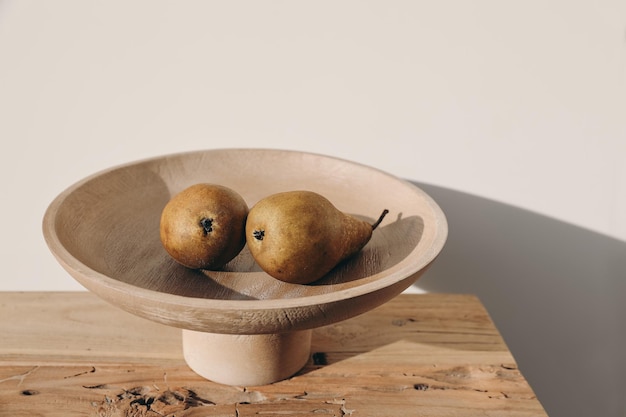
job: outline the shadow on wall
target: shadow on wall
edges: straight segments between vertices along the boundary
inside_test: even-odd
[[[440,256],[426,274],[414,286],[426,292],[472,293],[480,297],[547,413],[552,417],[593,416],[626,416],[626,243],[582,228],[511,206],[460,192],[425,184],[415,183],[435,199],[445,212],[449,223],[449,238]]]

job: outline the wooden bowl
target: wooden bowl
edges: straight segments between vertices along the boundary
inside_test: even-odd
[[[219,149],[168,155],[114,167],[81,180],[60,194],[48,207],[43,220],[43,232],[50,250],[65,269],[86,288],[111,303],[138,316],[183,329],[183,350],[189,367],[209,379],[231,385],[260,385],[286,378],[299,370],[309,358],[311,330],[361,314],[391,299],[416,281],[441,251],[447,236],[447,220],[438,205],[424,192],[412,184],[376,169],[333,157],[292,151],[261,149]],[[374,222],[384,208],[390,212],[361,252],[341,264],[320,280],[308,285],[290,284],[276,280],[260,269],[246,248],[220,271],[202,271],[185,268],[171,259],[162,246],[159,237],[160,212],[172,196],[186,187],[198,182],[210,182],[225,185],[239,192],[251,208],[260,199],[273,193],[292,190],[311,190],[324,195],[341,211]]]

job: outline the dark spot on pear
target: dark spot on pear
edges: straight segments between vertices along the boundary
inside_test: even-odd
[[[204,235],[206,235],[211,232],[213,231],[213,219],[209,218],[203,218],[202,220],[201,218],[200,224],[203,229]]]

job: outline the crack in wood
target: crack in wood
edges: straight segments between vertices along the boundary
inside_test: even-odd
[[[122,389],[122,392],[112,397],[105,395],[104,400],[100,403],[94,403],[93,406],[98,407],[98,411],[100,415],[114,416],[119,415],[135,415],[142,416],[151,413],[165,417],[170,416],[174,416],[183,411],[194,408],[215,405],[214,402],[200,396],[193,390],[185,388],[168,389],[162,392],[159,391],[155,392],[150,386],[139,386],[128,389]],[[85,388],[92,389],[110,388],[105,384]]]
[[[353,414],[356,410],[354,409],[347,409],[346,406],[346,400],[347,399],[343,398],[340,400],[336,400],[338,399],[327,401],[325,402],[328,404],[333,404],[340,405],[339,411],[341,412],[341,416],[349,416]]]
[[[89,370],[77,373],[77,374],[66,376],[63,378],[66,379],[76,377],[87,374],[96,372],[96,369],[93,365],[92,368]]]
[[[172,388],[167,384],[167,389],[161,391],[155,384],[138,386],[127,389],[104,384],[88,386],[84,384],[83,388],[93,390],[105,390],[104,401],[92,402],[92,406],[98,408],[98,414],[104,416],[122,416],[131,415],[135,416],[154,415],[165,417],[179,416],[182,412],[186,415],[194,410],[206,407],[230,406],[235,408],[235,414],[239,413],[239,406],[263,403],[271,404],[276,402],[268,401],[266,397],[257,391],[222,387],[214,389],[179,387]]]
[[[19,380],[17,387],[18,387],[24,382],[25,378],[32,374],[33,373],[41,367],[37,366],[36,366],[31,369],[21,374],[14,375],[0,380],[0,384],[1,383],[12,380]]]
[[[95,385],[91,385],[91,386],[86,385],[82,385],[83,388],[88,389],[111,389],[112,387],[107,384],[99,384]]]
[[[352,415],[355,411],[346,407],[346,402],[345,398],[338,399],[338,398],[324,400],[318,399],[304,399],[305,395],[295,396],[297,397],[275,399],[254,405],[236,404],[235,416],[246,415],[267,415],[271,416],[286,415],[297,415],[310,416],[314,415],[340,417]]]
[[[21,393],[21,395],[28,396],[36,395],[39,394],[39,391],[27,389],[28,390],[23,390]]]
[[[413,322],[417,322],[417,320],[413,318],[404,318],[402,319],[395,319],[391,321],[391,323],[393,326],[402,327],[409,323]]]

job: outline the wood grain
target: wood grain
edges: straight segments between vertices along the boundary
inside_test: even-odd
[[[455,416],[495,415],[502,416],[546,416],[545,412],[521,373],[501,337],[480,302],[474,296],[441,294],[413,295],[403,294],[370,312],[339,323],[314,329],[311,359],[297,375],[289,379],[266,386],[231,387],[207,381],[189,370],[182,357],[180,330],[154,323],[127,313],[104,302],[92,294],[81,293],[0,293],[0,416],[239,416],[291,414],[301,416],[406,416],[410,415]]]

